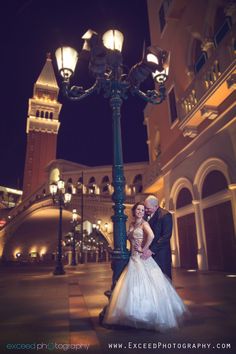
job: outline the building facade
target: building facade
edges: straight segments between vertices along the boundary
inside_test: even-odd
[[[208,0],[147,0],[150,27],[151,45],[163,48],[171,52],[171,59],[169,77],[167,81],[167,100],[159,106],[147,105],[144,112],[144,122],[147,128],[150,166],[144,176],[144,192],[156,194],[163,205],[173,213],[174,226],[172,242],[173,265],[189,269],[235,271],[236,267],[236,147],[236,5],[234,1]]]

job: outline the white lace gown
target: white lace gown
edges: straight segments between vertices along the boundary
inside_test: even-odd
[[[146,260],[140,259],[140,253],[134,250],[134,244],[136,239],[141,244],[143,240],[143,230],[139,227],[133,231],[133,239],[131,242],[131,256],[128,264],[122,273],[113,291],[104,319],[104,324],[112,324],[129,326],[137,328],[152,329],[159,331],[163,331],[172,328],[178,327],[184,315],[188,311],[183,302],[167,278],[163,273],[151,256]]]

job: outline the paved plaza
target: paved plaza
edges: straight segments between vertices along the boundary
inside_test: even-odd
[[[94,264],[90,263],[66,268],[66,274],[62,276],[52,276],[53,266],[22,265],[0,266],[0,276],[1,320],[0,327],[0,353],[76,353],[131,353],[203,353],[233,353],[236,349],[236,277],[228,277],[226,273],[210,272],[188,272],[184,270],[174,270],[173,283],[177,291],[189,308],[191,315],[182,328],[164,333],[126,328],[107,329],[99,325],[98,315],[107,302],[107,298],[102,294],[110,288],[112,274],[109,263]]]

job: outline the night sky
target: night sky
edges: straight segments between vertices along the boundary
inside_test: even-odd
[[[1,163],[0,168],[0,185],[22,188],[26,143],[26,122],[28,106],[28,99],[32,97],[33,87],[45,63],[46,53],[51,52],[55,71],[54,51],[61,45],[69,45],[80,51],[83,43],[81,36],[90,28],[101,34],[114,27],[124,34],[123,55],[123,62],[126,72],[142,58],[143,44],[150,45],[146,0],[57,0],[9,1],[1,4],[1,91],[0,138]],[[111,109],[109,105],[109,100],[104,98],[102,94],[96,94],[78,102],[71,102],[60,96],[59,100],[63,105],[60,117],[61,124],[58,137],[57,157],[91,166],[112,164],[112,130]],[[145,102],[136,97],[129,95],[128,100],[123,102],[122,111],[122,130],[124,162],[135,162],[148,160],[146,128],[143,124],[143,110],[145,106]],[[93,84],[94,80],[87,68],[80,65],[76,71],[73,84],[82,85],[87,88]],[[149,80],[142,86],[143,90],[153,88],[153,83]],[[57,75],[58,84],[61,80]]]

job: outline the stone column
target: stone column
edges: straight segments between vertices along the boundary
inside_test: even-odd
[[[87,251],[85,251],[83,252],[84,258],[84,263],[87,263]]]
[[[207,257],[206,246],[204,242],[204,222],[201,211],[200,207],[200,203],[199,200],[192,200],[192,203],[194,208],[196,227],[197,238],[198,250],[197,258],[198,266],[199,270],[204,270],[208,269],[207,262]]]
[[[109,262],[109,254],[107,250],[105,250],[105,258],[106,262]]]
[[[230,191],[231,197],[232,212],[233,216],[234,227],[235,231],[235,236],[236,234],[236,184],[230,184],[228,187]]]
[[[68,251],[67,253],[68,257],[68,265],[71,265],[72,261],[72,251]]]
[[[173,226],[171,241],[172,262],[173,267],[180,267],[180,258],[178,246],[177,240],[178,230],[176,215],[174,210],[170,210],[168,211],[172,214]]]
[[[79,252],[80,251],[76,250],[76,263],[78,266],[79,262]]]

